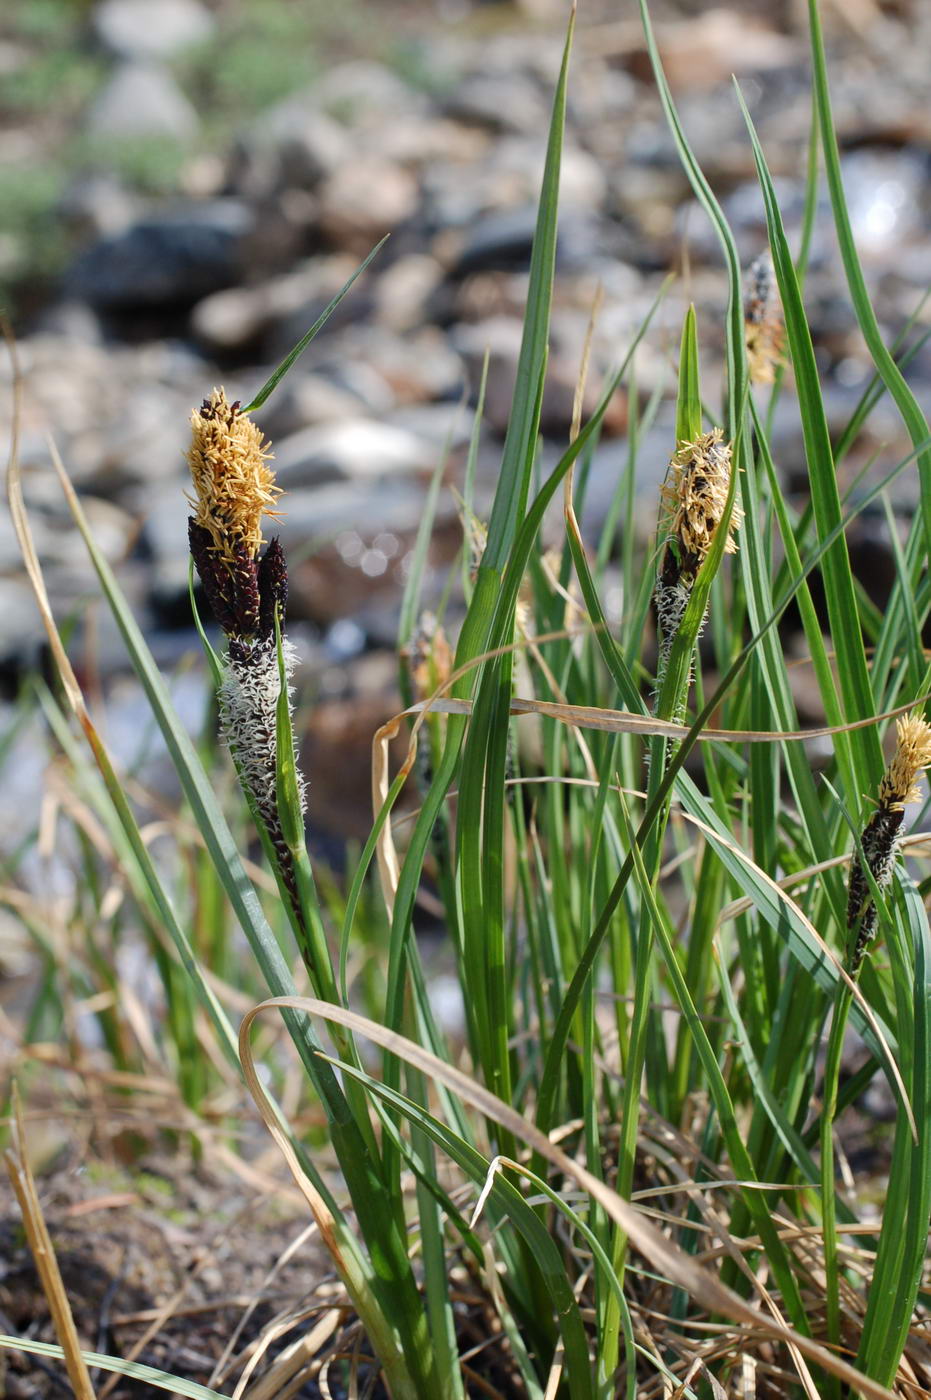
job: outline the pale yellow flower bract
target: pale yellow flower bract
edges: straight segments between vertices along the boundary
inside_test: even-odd
[[[669,519],[668,532],[676,537],[685,552],[700,564],[709,551],[714,534],[723,517],[729,492],[731,469],[731,446],[723,441],[722,429],[717,428],[700,436],[696,441],[680,443],[670,462],[670,476],[661,493]],[[725,553],[735,553],[737,548],[734,533],[739,526],[740,513],[735,503],[729,522]]]
[[[897,719],[897,742],[894,754],[880,784],[879,805],[892,810],[900,810],[907,804],[921,800],[921,791],[917,784],[918,774],[931,763],[931,727],[917,712]]]
[[[235,405],[229,403],[223,389],[219,388],[191,415],[192,441],[187,454],[195,494],[189,498],[195,509],[195,522],[210,534],[216,553],[231,567],[235,565],[237,551],[244,546],[250,557],[255,558],[263,542],[261,523],[263,516],[276,517],[274,506],[281,491],[267,462],[269,455],[268,446],[255,423]]]

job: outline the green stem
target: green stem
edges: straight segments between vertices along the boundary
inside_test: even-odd
[[[838,983],[830,1028],[824,1077],[820,1134],[822,1215],[826,1306],[826,1331],[828,1344],[837,1349],[840,1345],[840,1306],[836,1216],[833,1127],[837,1109],[839,1074],[844,1035],[852,1002],[852,993],[844,983]],[[836,1377],[827,1374],[822,1377],[827,1400],[840,1400],[840,1385]]]

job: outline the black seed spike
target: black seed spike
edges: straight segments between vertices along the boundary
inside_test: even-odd
[[[275,617],[277,612],[279,624],[283,627],[288,595],[288,580],[286,560],[279,538],[275,535],[270,542],[258,566],[258,584],[260,597],[259,636],[263,638],[271,638],[274,634]]]
[[[236,629],[238,635],[244,637],[255,636],[259,629],[260,599],[257,566],[256,561],[245,544],[239,543],[234,549],[234,561],[232,575]]]
[[[203,587],[204,594],[216,621],[223,631],[228,634],[236,631],[236,615],[232,580],[228,570],[219,558],[214,550],[210,533],[190,517],[188,523],[189,543],[192,557]]]

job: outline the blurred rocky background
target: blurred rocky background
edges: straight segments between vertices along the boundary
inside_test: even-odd
[[[312,817],[338,840],[364,828],[370,732],[396,707],[394,647],[400,594],[429,479],[444,452],[449,485],[459,485],[483,356],[491,360],[479,465],[479,502],[490,500],[512,391],[549,110],[568,10],[565,0],[483,3],[453,0],[29,0],[0,14],[0,285],[26,379],[20,452],[34,528],[59,618],[74,621],[74,656],[90,682],[109,682],[109,741],[127,758],[139,741],[141,701],[124,677],[123,655],[49,467],[51,432],[160,662],[171,670],[196,649],[187,600],[185,448],[189,410],[217,383],[247,401],[380,237],[389,243],[259,417],[273,444],[285,496],[281,532],[292,563],[291,628],[303,654]],[[664,394],[655,424],[641,447],[640,498],[646,532],[672,443],[675,348],[686,302],[698,307],[708,395],[716,399],[726,290],[719,248],[682,172],[658,103],[633,0],[581,0],[571,79],[549,391],[542,411],[546,462],[565,446],[585,330],[598,287],[603,290],[590,382],[620,359],[669,271],[680,275],[636,361],[639,392]],[[822,0],[852,223],[890,341],[921,302],[931,267],[929,200],[931,7],[922,0]],[[768,155],[792,238],[801,225],[810,112],[806,25],[801,0],[712,5],[702,0],[656,0],[650,8],[688,135],[750,261],[765,247],[763,211],[730,75],[736,73]],[[850,307],[826,207],[819,209],[806,291],[832,424],[840,430],[868,381],[869,367]],[[41,656],[41,636],[7,517],[0,526],[0,679],[8,699]],[[598,529],[626,456],[627,404],[622,394],[610,409],[586,504],[585,528]],[[886,471],[905,448],[895,413],[881,407],[844,469],[850,478],[874,455]],[[804,458],[791,391],[775,416],[777,461],[789,491],[804,490]],[[424,593],[437,598],[460,540],[453,492],[444,491]],[[881,514],[860,520],[851,541],[877,589],[891,557]],[[177,699],[197,725],[205,702],[202,682],[182,670]],[[908,372],[930,410],[931,351],[914,357]],[[897,510],[913,508],[914,472],[895,483]],[[26,755],[13,787],[35,791],[36,766]],[[0,365],[5,420],[11,403],[9,362]],[[12,791],[11,823],[22,825],[20,792]]]

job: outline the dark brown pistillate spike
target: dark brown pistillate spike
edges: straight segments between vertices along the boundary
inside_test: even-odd
[[[876,811],[871,815],[862,832],[860,844],[862,855],[858,852],[851,861],[846,918],[848,937],[847,967],[852,978],[857,976],[877,929],[878,913],[864,866],[864,862],[879,889],[883,891],[891,882],[906,804],[920,800],[921,794],[917,781],[919,774],[931,761],[931,727],[918,713],[897,719],[897,742],[895,751],[881,781]]]
[[[258,634],[261,639],[273,637],[276,613],[279,620],[279,625],[283,626],[288,596],[288,578],[286,560],[279,538],[275,535],[270,542],[258,566],[258,585],[260,601]]]

